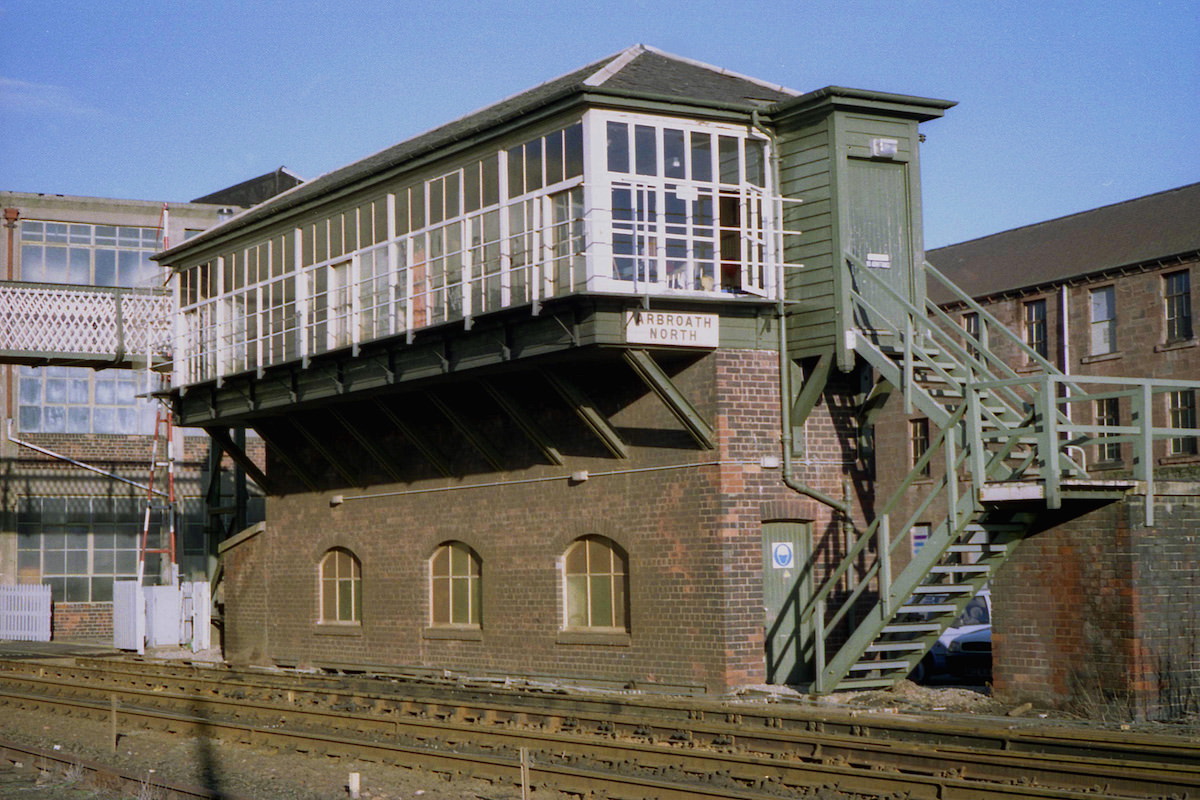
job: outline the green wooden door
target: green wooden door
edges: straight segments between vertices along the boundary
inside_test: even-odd
[[[765,649],[767,682],[774,684],[801,684],[811,680],[811,632],[801,629],[800,612],[814,590],[811,566],[812,530],[810,522],[788,520],[763,523],[763,593],[765,617]]]
[[[847,161],[848,215],[848,249],[871,273],[904,299],[913,302],[912,232],[907,166],[904,162],[878,161],[853,158]],[[866,330],[895,331],[900,329],[903,314],[897,301],[871,282],[856,279],[855,284],[876,312],[856,321],[857,326]]]

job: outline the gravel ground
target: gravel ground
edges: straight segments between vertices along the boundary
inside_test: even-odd
[[[349,773],[359,773],[362,800],[520,800],[520,787],[423,771],[316,755],[291,753],[247,745],[235,745],[158,732],[125,731],[115,756],[108,745],[110,733],[108,721],[97,721],[5,708],[0,726],[0,738],[66,752],[84,760],[105,764],[134,775],[159,775],[166,781],[218,789],[243,797],[273,800],[328,800],[348,797]],[[975,714],[1068,722],[1067,716],[1022,705],[1015,707],[998,703],[980,688],[918,686],[905,680],[892,689],[838,694],[831,698],[812,699],[780,686],[749,687],[730,699],[734,703],[793,703],[819,707],[828,704],[883,713]],[[25,793],[12,796],[30,800],[115,800],[119,795],[97,792],[59,782],[53,787],[40,787],[50,794]],[[1193,737],[1200,733],[1200,726],[1151,726],[1154,732],[1171,732]],[[558,800],[569,796],[538,789],[537,800]],[[140,800],[159,800],[144,792]],[[0,798],[9,796],[0,785]]]
[[[51,749],[56,747],[83,760],[105,764],[130,774],[158,776],[167,781],[219,790],[247,798],[270,800],[327,800],[349,797],[347,786],[350,772],[359,772],[362,800],[519,800],[519,788],[463,778],[453,780],[429,772],[313,755],[296,754],[242,745],[228,745],[203,739],[146,731],[128,731],[120,737],[116,756],[109,747],[98,747],[95,743],[109,741],[109,723],[10,708],[4,708],[0,736],[11,741]],[[121,795],[89,792],[79,787],[67,787],[73,794],[49,794],[44,797],[107,800]],[[42,800],[38,795],[24,792],[14,797]],[[542,798],[557,798],[557,794],[537,793]]]

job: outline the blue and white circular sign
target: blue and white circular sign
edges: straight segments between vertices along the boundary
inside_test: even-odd
[[[794,551],[793,544],[789,542],[777,542],[772,544],[772,564],[774,568],[783,569],[793,568],[794,564]]]

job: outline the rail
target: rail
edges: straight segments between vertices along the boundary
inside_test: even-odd
[[[705,701],[654,702],[644,698],[543,691],[521,692],[493,683],[473,689],[454,683],[341,676],[287,675],[105,661],[89,666],[27,661],[0,661],[0,702],[108,721],[115,714],[122,729],[145,726],[341,756],[491,775],[514,782],[527,773],[539,788],[657,798],[735,797],[750,800],[796,795],[811,787],[837,785],[844,791],[923,798],[1139,798],[1187,795],[1200,787],[1196,743],[1182,739],[1088,730],[1077,732],[1030,722],[923,718],[782,705]]]
[[[172,296],[165,290],[6,281],[0,281],[0,361],[19,364],[112,367],[159,366],[171,360]]]

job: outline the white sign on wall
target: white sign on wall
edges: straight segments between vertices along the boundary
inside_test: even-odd
[[[774,542],[771,546],[771,560],[773,568],[780,569],[789,569],[795,566],[795,558],[794,547],[791,542]]]
[[[660,311],[633,310],[626,312],[625,337],[628,343],[713,348],[719,346],[719,316],[715,314],[706,314]]]

